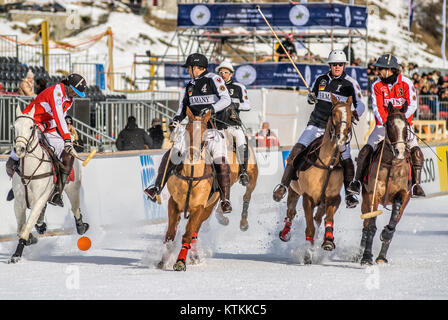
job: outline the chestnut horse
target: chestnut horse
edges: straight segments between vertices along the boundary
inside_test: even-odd
[[[385,125],[386,133],[385,140],[378,144],[377,152],[374,153],[367,175],[367,179],[363,179],[362,188],[362,213],[368,218],[363,221],[363,226],[360,252],[364,251],[361,260],[361,265],[373,265],[372,254],[373,239],[376,232],[376,217],[370,217],[368,213],[377,211],[378,205],[392,205],[392,211],[389,223],[384,228],[380,237],[382,244],[381,250],[376,260],[377,263],[387,263],[386,255],[397,225],[411,196],[410,189],[410,172],[411,172],[410,153],[406,143],[408,131],[408,123],[405,115],[407,108],[407,103],[400,109],[393,108],[391,104],[388,105],[388,116]],[[382,157],[380,151],[383,147]],[[381,156],[381,162],[378,161]]]
[[[350,96],[345,103],[338,100],[332,93],[331,98],[333,106],[331,117],[329,118],[325,132],[322,138],[321,145],[316,149],[311,149],[309,154],[304,156],[304,161],[310,163],[309,168],[297,172],[298,180],[293,180],[288,190],[287,205],[287,215],[285,219],[285,226],[279,235],[281,240],[286,241],[290,239],[290,230],[293,218],[296,214],[296,206],[301,194],[302,196],[306,222],[306,228],[305,232],[307,249],[305,253],[304,260],[305,264],[311,264],[314,244],[315,229],[314,220],[319,228],[325,214],[325,236],[322,246],[324,250],[331,251],[335,248],[333,232],[333,222],[334,215],[341,201],[340,193],[343,182],[343,170],[340,164],[340,154],[348,140],[348,136],[351,131],[351,111],[352,99]],[[316,161],[311,161],[308,155],[315,151],[318,155]],[[316,214],[313,218],[313,213],[316,206],[318,209]]]
[[[248,153],[249,151],[248,159],[247,174],[249,178],[249,183],[245,186],[246,190],[243,196],[243,206],[241,215],[240,226],[240,231],[247,231],[249,227],[248,220],[248,210],[252,194],[255,188],[257,183],[258,173],[258,168],[256,160],[255,153],[252,147],[248,144]],[[231,174],[230,181],[231,185],[235,184],[239,178],[239,165],[236,153],[233,149],[233,140],[230,135],[227,135],[228,149],[228,158],[230,162],[230,168]],[[219,223],[223,225],[229,225],[229,218],[222,213],[219,206],[216,213],[216,217]]]
[[[210,119],[211,113],[211,109],[203,116],[194,116],[188,107],[186,112],[189,121],[186,127],[187,137],[190,143],[187,151],[187,155],[180,171],[178,170],[168,179],[167,184],[170,195],[168,206],[168,228],[165,237],[165,242],[167,246],[167,250],[158,265],[158,268],[163,268],[171,253],[172,245],[176,235],[177,227],[183,212],[188,221],[185,232],[182,238],[182,248],[173,267],[175,271],[186,271],[186,260],[189,250],[192,249],[192,258],[194,262],[198,258],[195,246],[196,246],[197,235],[202,224],[210,215],[215,205],[219,199],[219,192],[215,193],[209,198],[212,188],[214,176],[211,157],[205,144],[208,143],[204,139],[207,129],[207,124]],[[200,146],[194,144],[199,142]]]

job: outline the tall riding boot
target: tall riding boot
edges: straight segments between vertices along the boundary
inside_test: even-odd
[[[346,205],[347,208],[355,208],[359,203],[358,199],[357,198],[354,193],[348,190],[348,188],[354,177],[354,166],[353,162],[351,158],[350,158],[343,160],[341,163],[343,168],[344,178],[345,197]]]
[[[19,161],[17,161],[10,157],[11,158],[8,158],[6,165],[6,169],[7,175],[11,178],[17,170],[19,166]],[[7,201],[12,201],[10,200],[14,199],[14,193],[12,189],[10,189],[7,196]]]
[[[239,181],[243,186],[247,186],[249,183],[249,177],[247,173],[248,159],[248,146],[245,144],[237,148],[237,155],[239,166]]]
[[[74,159],[73,155],[69,154],[64,150],[61,155],[62,165],[60,168],[60,173],[58,177],[58,181],[56,186],[48,202],[53,205],[63,207],[64,205],[62,199],[62,193],[69,176],[73,168]]]
[[[277,202],[284,198],[288,188],[291,181],[294,176],[296,169],[293,163],[298,163],[298,158],[301,154],[306,148],[306,146],[300,143],[296,143],[290,153],[286,161],[287,162],[281,181],[281,183],[276,186],[273,192],[273,199]]]
[[[156,202],[156,196],[160,194],[164,187],[173,170],[177,166],[170,160],[169,162],[170,150],[163,155],[160,165],[159,164],[158,173],[154,184],[143,191],[148,197],[151,201]],[[165,173],[165,178],[163,182],[162,180],[164,175]],[[166,175],[165,172],[165,167],[166,169]]]
[[[370,162],[370,159],[373,152],[373,148],[370,145],[366,144],[360,151],[357,158],[357,167],[354,181],[351,182],[348,187],[347,190],[353,194],[359,195],[360,194],[361,186],[361,182],[364,177],[366,168]]]
[[[229,164],[225,163],[224,158],[220,164],[215,163],[214,165],[216,170],[217,175],[217,179],[221,192],[221,208],[223,213],[229,213],[233,210],[230,201],[230,168]]]
[[[425,193],[420,185],[421,181],[421,171],[423,166],[424,158],[423,154],[421,150],[418,146],[411,148],[411,153],[412,175],[412,184],[411,193],[412,197],[416,198],[417,197],[426,197]]]

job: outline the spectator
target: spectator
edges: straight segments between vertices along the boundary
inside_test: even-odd
[[[151,138],[146,131],[138,127],[136,123],[136,119],[134,116],[130,116],[127,123],[126,127],[120,132],[116,141],[116,146],[119,151],[132,150],[141,150],[148,149],[152,144]]]
[[[164,141],[164,136],[160,119],[156,118],[155,117],[152,121],[152,125],[150,129],[148,131],[150,136],[152,140],[152,145],[151,143],[150,149],[161,149]]]
[[[80,139],[78,134],[76,130],[73,126],[73,120],[71,116],[67,115],[65,118],[65,119],[67,126],[68,129],[70,133],[72,143],[76,152],[83,152],[84,150],[84,144],[82,140],[83,139]]]
[[[262,128],[256,135],[256,146],[259,147],[266,147],[268,148],[273,147],[277,147],[279,146],[279,142],[277,136],[273,133],[269,127],[269,123],[267,122],[263,122],[262,127]]]
[[[47,84],[45,79],[41,78],[37,78],[35,81],[35,91],[37,95],[41,93],[41,92],[47,88]]]
[[[18,91],[19,95],[36,97],[36,93],[34,91],[34,75],[32,71],[28,69],[26,76],[22,81],[19,86],[19,87]]]
[[[293,42],[294,38],[292,33],[287,33],[289,34],[285,35],[285,39],[282,43],[283,46],[279,45],[276,50],[275,52],[278,57],[278,62],[285,61],[289,61],[289,59],[287,55],[286,54],[286,52],[287,52],[290,56],[292,60],[296,60],[297,56],[297,53],[296,48]],[[283,47],[287,50],[285,51],[283,48]]]
[[[3,87],[2,83],[0,81],[0,95],[5,95],[6,93],[4,88]]]

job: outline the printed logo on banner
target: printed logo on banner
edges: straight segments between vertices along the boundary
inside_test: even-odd
[[[141,172],[141,176],[142,188],[144,189],[148,188],[152,184],[153,184],[156,176],[156,172],[157,168],[155,167],[153,158],[149,155],[140,155]],[[167,219],[167,213],[162,206],[149,200],[147,196],[143,193],[142,193],[144,204],[145,214],[146,220],[152,220]]]
[[[201,26],[205,25],[210,21],[211,15],[210,10],[204,5],[196,5],[192,10],[190,14],[190,18],[193,23],[193,24]]]
[[[255,68],[249,65],[244,65],[237,68],[235,74],[236,81],[248,86],[255,82],[257,75]]]
[[[284,150],[283,152],[282,150],[283,166],[285,169],[286,165],[287,159],[290,153],[290,150]]]
[[[307,7],[302,5],[295,5],[290,9],[289,16],[290,22],[297,26],[301,26],[306,24],[309,20],[310,15],[309,11]]]
[[[346,27],[349,27],[351,23],[351,14],[350,7],[347,6],[345,10],[345,23]]]

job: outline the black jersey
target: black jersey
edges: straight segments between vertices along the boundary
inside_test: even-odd
[[[313,125],[320,128],[326,128],[327,123],[332,111],[331,92],[340,101],[347,102],[348,97],[352,96],[353,105],[354,105],[359,116],[364,112],[365,108],[364,102],[362,100],[361,90],[357,81],[344,72],[337,78],[331,76],[329,73],[319,76],[314,83],[312,90],[316,96],[318,101],[311,115],[307,125]]]
[[[182,121],[186,116],[186,108],[189,107],[192,113],[196,116],[203,115],[211,109],[216,113],[226,108],[230,105],[231,101],[227,88],[222,78],[215,74],[206,71],[198,77],[191,80],[186,86],[183,97],[176,115],[178,121]]]
[[[249,111],[251,108],[249,103],[247,90],[245,86],[232,80],[225,83],[232,101],[230,107],[220,112],[216,115],[217,121],[217,126],[221,129],[225,129],[228,125],[235,126],[241,126],[242,124],[239,115],[239,111]]]

